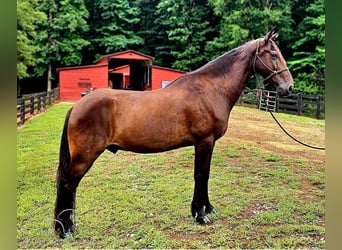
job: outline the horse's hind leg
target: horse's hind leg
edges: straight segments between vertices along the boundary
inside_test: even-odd
[[[78,137],[74,137],[68,138],[67,133],[67,121],[63,131],[61,143],[59,165],[57,173],[57,193],[55,207],[54,221],[56,234],[57,232],[61,238],[69,237],[74,232],[75,228],[73,220],[73,216],[75,212],[75,206],[76,190],[82,178],[90,168],[99,155],[105,150],[98,148],[96,149],[84,141],[80,141]]]
[[[66,169],[59,169],[57,176],[57,195],[55,207],[55,230],[61,238],[65,238],[71,235],[75,231],[75,227],[73,219],[75,212],[75,204],[76,192],[78,185],[85,174],[90,168],[94,161],[97,157],[95,159],[87,161],[80,161],[76,158],[75,160],[71,159],[70,167]]]

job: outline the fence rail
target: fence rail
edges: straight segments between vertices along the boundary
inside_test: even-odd
[[[17,99],[17,126],[20,125],[24,124],[30,117],[44,111],[50,106],[57,102],[59,98],[59,93],[58,88],[56,88],[51,91],[47,92],[43,92],[30,95]]]
[[[308,95],[300,93],[294,94],[289,95],[291,96],[276,98],[276,91],[264,91],[267,97],[267,105],[272,111],[293,114],[313,117],[319,119],[325,119],[325,96],[319,95]],[[262,110],[266,110],[266,104],[261,96],[260,92],[257,90],[252,90],[246,89],[240,97],[239,102],[241,104],[245,104],[255,106]]]
[[[285,98],[279,98],[277,106],[277,112],[281,112],[300,115],[306,115],[314,117],[318,119],[325,118],[325,96],[318,95],[318,96],[311,95],[307,95],[299,93],[300,94],[293,94]]]

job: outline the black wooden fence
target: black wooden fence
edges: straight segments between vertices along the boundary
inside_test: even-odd
[[[43,92],[30,95],[17,99],[17,125],[21,125],[25,123],[26,119],[27,120],[34,115],[44,111],[50,106],[57,102],[59,98],[59,92],[58,88],[56,88],[51,91],[47,92]]]
[[[308,95],[299,93],[297,94],[293,94],[285,98],[280,97],[277,101],[276,110],[277,112],[281,112],[293,114],[310,116],[319,119],[325,118],[325,96],[319,95]]]
[[[313,117],[319,119],[325,119],[325,96],[321,95],[310,95],[299,93],[290,95],[286,97],[276,97],[276,92],[272,91],[263,91],[267,97],[266,99],[267,105],[272,111],[293,114]],[[246,89],[241,96],[239,100],[239,104],[245,104],[255,106],[262,110],[266,110],[266,105],[265,101],[261,96],[260,91]]]

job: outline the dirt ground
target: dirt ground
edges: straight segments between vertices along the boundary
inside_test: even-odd
[[[255,143],[257,147],[265,149],[268,151],[287,157],[296,158],[305,158],[310,161],[324,165],[325,161],[325,150],[317,150],[306,147],[296,142],[284,133],[276,123],[268,112],[241,107],[238,106],[233,109],[229,120],[229,124],[227,134],[230,138],[238,138],[247,141],[251,143]],[[294,115],[287,115],[278,113],[274,113],[275,116],[290,134],[299,140],[307,144],[318,147],[325,147],[325,125],[324,121],[308,118],[299,117]]]

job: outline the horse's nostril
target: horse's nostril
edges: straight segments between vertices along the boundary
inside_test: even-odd
[[[290,85],[289,88],[289,92],[292,92],[293,88],[293,85]]]

